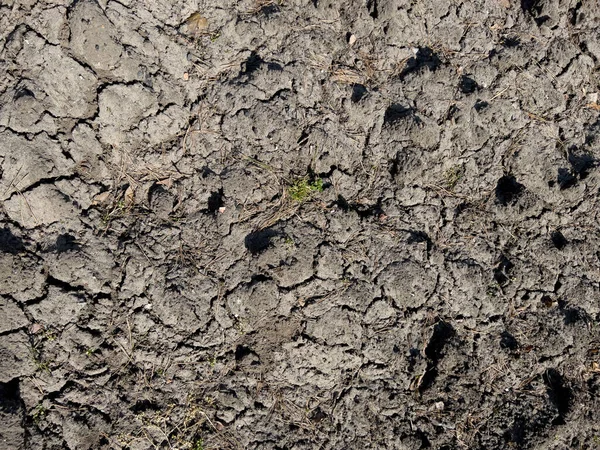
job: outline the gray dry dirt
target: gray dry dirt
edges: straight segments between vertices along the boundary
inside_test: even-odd
[[[600,118],[600,4],[595,0],[197,0],[3,0],[0,4],[0,442],[1,450],[174,449],[600,449]]]

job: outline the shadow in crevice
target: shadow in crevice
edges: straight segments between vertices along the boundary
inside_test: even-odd
[[[434,325],[432,335],[424,351],[425,355],[428,359],[427,367],[420,386],[419,390],[424,390],[431,386],[438,374],[437,364],[443,356],[443,351],[446,345],[456,333],[453,327],[448,323],[444,321],[439,321]]]
[[[379,14],[377,0],[367,0],[367,7],[369,14],[373,19],[377,19],[379,16]]]
[[[573,146],[568,149],[567,160],[570,166],[571,167],[562,167],[558,169],[557,178],[557,182],[561,190],[567,189],[576,185],[578,180],[582,180],[586,179],[592,169],[598,166],[598,160],[594,158],[594,156],[584,151],[579,150],[577,147]]]
[[[524,12],[528,13],[532,16],[537,16],[541,13],[542,7],[541,3],[543,3],[539,0],[521,0],[521,7]]]
[[[379,217],[385,214],[381,204],[381,199],[378,200],[376,204],[368,205],[360,204],[355,202],[349,203],[342,195],[338,195],[338,199],[334,204],[338,207],[345,212],[352,211],[356,212],[357,215],[362,218]]]
[[[224,191],[222,187],[217,191],[213,191],[208,199],[207,205],[207,209],[209,213],[215,213],[223,206],[224,202]]]
[[[58,253],[64,253],[70,251],[75,251],[80,249],[81,247],[77,242],[75,237],[72,234],[65,233],[58,236],[55,245],[51,248]]]
[[[497,185],[495,189],[495,193],[497,202],[503,206],[507,206],[515,202],[521,196],[525,189],[525,186],[518,182],[513,175],[505,175],[498,180]]]
[[[281,232],[268,228],[269,229],[260,230],[249,233],[245,238],[244,241],[245,246],[251,254],[256,255],[262,252],[268,248],[271,244],[271,242],[274,237],[280,236],[283,234]]]
[[[357,103],[367,95],[368,91],[366,87],[364,85],[360,84],[354,84],[352,88],[351,102],[353,103]]]
[[[510,281],[510,273],[514,266],[514,265],[505,255],[501,255],[499,263],[493,271],[493,279],[497,282],[499,286],[503,286]]]
[[[415,117],[413,109],[409,107],[405,107],[399,104],[394,103],[387,107],[384,116],[384,125],[391,125],[403,119],[411,117]]]
[[[543,376],[544,383],[546,384],[548,397],[550,401],[556,408],[558,412],[558,416],[552,421],[556,425],[565,423],[564,416],[569,412],[573,395],[571,390],[567,385],[562,375],[555,368],[548,368]]]
[[[432,72],[436,71],[442,64],[441,60],[435,52],[430,47],[420,47],[417,51],[414,57],[409,58],[404,68],[400,74],[400,79],[404,79],[408,74],[422,71],[424,68]]]
[[[6,227],[0,229],[0,252],[16,254],[24,250],[24,245],[22,239],[14,235],[11,230]]]
[[[0,383],[0,411],[10,414],[18,414],[22,406],[20,392],[19,380],[16,378],[6,383]]]

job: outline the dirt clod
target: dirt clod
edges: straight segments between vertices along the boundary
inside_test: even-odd
[[[0,450],[413,449],[596,449],[600,432],[600,252],[599,2],[595,1],[537,0],[207,0],[202,2],[121,0],[26,0],[0,3]]]

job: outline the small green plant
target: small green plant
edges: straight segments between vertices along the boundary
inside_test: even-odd
[[[49,341],[55,341],[57,337],[56,333],[50,330],[48,330],[44,333],[44,337]]]
[[[308,177],[303,177],[293,182],[288,188],[288,193],[291,198],[295,201],[301,203],[307,200],[314,194],[323,191],[323,180],[319,178],[313,181],[309,181]]]
[[[36,425],[38,425],[44,418],[46,416],[47,410],[42,404],[38,404],[35,408],[35,409],[32,415],[33,420]]]
[[[452,190],[458,183],[464,175],[464,169],[460,166],[454,166],[445,171],[444,176],[445,187],[449,190]]]
[[[31,349],[31,356],[36,367],[40,371],[48,373],[51,373],[50,362],[43,359],[42,357],[42,353],[38,347],[39,346],[32,346]]]
[[[289,236],[285,238],[284,243],[287,249],[289,250],[293,250],[295,247],[295,241]]]
[[[37,366],[38,370],[48,373],[51,373],[51,371],[49,363],[46,361],[39,361],[38,363],[37,361]]]
[[[216,365],[217,360],[215,355],[210,356],[210,357],[208,361],[211,368],[214,368]]]
[[[89,357],[93,355],[95,351],[96,350],[92,348],[88,348],[85,352],[86,356]]]
[[[486,294],[491,297],[497,297],[500,291],[500,289],[498,285],[493,283],[488,285],[486,290]]]
[[[200,438],[194,442],[192,449],[195,450],[203,450],[205,449],[203,439]]]

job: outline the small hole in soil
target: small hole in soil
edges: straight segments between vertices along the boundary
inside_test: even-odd
[[[527,12],[533,15],[539,14],[540,10],[540,0],[521,0],[521,7],[524,12]]]
[[[400,162],[400,155],[401,154],[397,153],[395,158],[389,161],[389,172],[392,178],[395,178],[399,172],[401,160]]]
[[[558,280],[557,280],[554,287],[554,292],[556,292],[562,287],[562,283]]]
[[[521,195],[524,191],[525,187],[516,180],[514,176],[510,175],[507,175],[502,177],[498,180],[495,192],[498,204],[505,206],[516,201]]]
[[[569,411],[572,397],[572,392],[566,385],[564,378],[556,369],[551,368],[546,370],[543,377],[545,383],[547,387],[547,393],[551,402],[554,404],[557,409],[561,419]]]
[[[575,176],[569,169],[565,168],[559,168],[558,170],[557,181],[561,190],[570,188],[575,185],[577,180]]]
[[[462,93],[466,94],[470,94],[474,92],[478,89],[478,85],[476,81],[470,77],[466,75],[463,75],[460,80],[459,87]]]
[[[544,15],[545,16],[541,16],[534,19],[537,25],[540,26],[550,20],[550,16]]]
[[[320,422],[326,418],[327,418],[327,414],[319,407],[317,407],[312,413],[310,417],[312,421],[316,422]]]
[[[434,362],[436,362],[441,358],[441,354],[446,343],[455,333],[453,328],[448,322],[440,321],[434,325],[432,336],[425,350],[425,355]]]
[[[502,255],[499,263],[493,272],[494,280],[500,285],[504,285],[510,280],[508,275],[514,266],[514,264],[503,255]]]
[[[578,307],[566,306],[563,304],[561,307],[561,312],[563,316],[563,321],[565,325],[571,325],[581,321],[588,322],[590,318],[586,311]]]
[[[260,56],[256,52],[252,52],[244,64],[244,69],[242,73],[248,75],[250,75],[259,69],[262,63],[264,62]]]
[[[257,283],[265,282],[271,280],[271,277],[268,276],[263,274],[256,274],[252,276],[249,284],[252,285],[259,284]]]
[[[525,421],[521,418],[517,418],[510,427],[504,433],[504,437],[505,441],[509,443],[513,446],[519,448],[523,445],[525,437]]]
[[[350,205],[346,199],[341,195],[338,195],[338,198],[336,202],[336,205],[344,211],[348,211],[350,209]]]
[[[501,348],[510,350],[514,350],[518,347],[518,343],[514,336],[507,331],[503,331],[501,334],[500,345]]]
[[[361,84],[354,84],[352,90],[351,102],[356,103],[360,101],[367,93],[368,92],[365,86]]]
[[[254,353],[249,347],[243,345],[239,345],[236,347],[235,354],[235,359],[236,361],[240,361],[246,357]]]
[[[130,408],[132,412],[137,413],[138,413],[149,410],[157,410],[160,408],[159,407],[156,403],[151,401],[147,399],[142,399],[144,400],[137,400],[135,404]]]
[[[17,414],[20,408],[20,393],[19,382],[16,378],[6,383],[0,383],[0,410],[12,414]]]
[[[518,47],[520,44],[520,39],[517,37],[507,37],[502,40],[502,45],[508,48]]]
[[[78,244],[75,237],[67,233],[58,236],[55,244],[56,252],[58,253],[62,253],[70,251],[77,250],[81,247]]]
[[[222,188],[217,191],[212,192],[208,200],[208,211],[211,213],[216,213],[219,209],[219,208],[223,206],[223,190]]]
[[[407,241],[408,244],[419,243],[427,243],[427,250],[431,250],[432,243],[431,239],[426,232],[419,230],[409,230],[409,237]]]
[[[277,231],[270,229],[266,229],[253,232],[247,235],[244,240],[245,246],[253,255],[257,254],[267,249],[271,244],[271,239],[276,236],[280,235]]]
[[[369,10],[369,14],[373,19],[377,19],[378,15],[377,0],[368,0],[367,3],[367,9]]]
[[[577,154],[573,153],[574,149],[573,148],[569,150],[568,160],[571,165],[573,172],[578,175],[581,180],[585,179],[589,175],[589,171],[595,166],[596,162],[592,155],[585,153],[581,153]]]
[[[567,240],[561,232],[557,230],[558,231],[554,231],[551,235],[551,239],[552,243],[556,248],[560,250],[564,248],[566,246],[568,242]]]
[[[374,217],[378,217],[385,214],[379,203],[378,204],[366,206],[366,205],[353,204],[352,209],[362,218]]]
[[[437,70],[441,66],[442,62],[436,53],[430,47],[420,47],[415,56],[410,58],[406,63],[406,64],[400,75],[401,80],[409,73],[418,71],[424,68],[426,68],[432,72]]]
[[[13,101],[16,101],[20,99],[20,98],[27,97],[35,98],[35,94],[32,91],[25,87],[21,87],[16,93],[13,98]]]
[[[268,6],[263,6],[261,9],[261,13],[267,17],[280,11],[279,7],[276,5],[266,5]]]
[[[477,100],[474,106],[474,108],[477,112],[481,112],[481,111],[489,106],[489,103],[485,101],[481,100]]]
[[[283,67],[281,64],[274,62],[271,62],[267,63],[267,69],[270,71],[275,71],[279,72],[283,71]]]
[[[404,107],[399,104],[392,104],[386,109],[384,117],[384,124],[392,124],[402,119],[411,115],[413,109]]]
[[[24,249],[24,245],[22,240],[18,237],[13,234],[7,227],[0,229],[0,252],[2,252],[14,254],[18,253]]]

